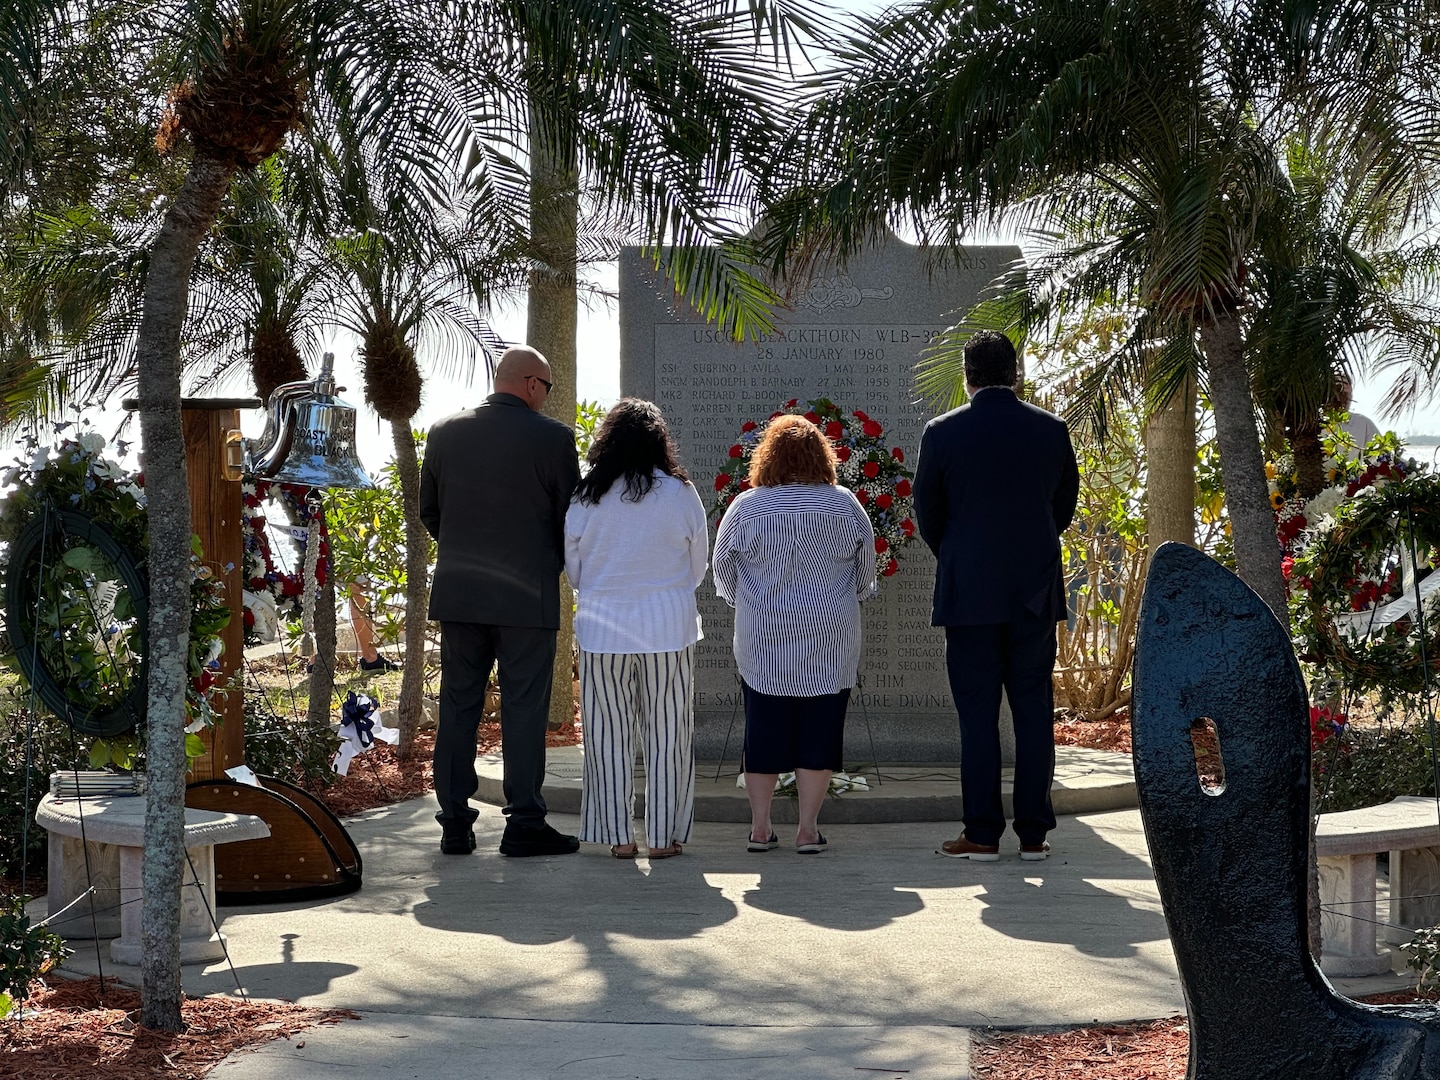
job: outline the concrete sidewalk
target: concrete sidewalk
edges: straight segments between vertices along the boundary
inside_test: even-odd
[[[968,1076],[969,1029],[1083,1024],[1172,1015],[1184,1007],[1138,815],[1133,809],[1061,818],[1048,862],[1020,862],[1008,835],[1000,863],[976,864],[935,855],[936,846],[959,831],[954,823],[825,824],[830,849],[819,857],[796,857],[791,834],[776,852],[746,853],[744,824],[699,822],[682,858],[620,862],[596,845],[564,858],[506,859],[496,851],[504,820],[497,808],[482,805],[473,857],[440,856],[431,798],[361,814],[349,823],[365,861],[365,888],[349,897],[315,904],[222,909],[234,972],[224,963],[184,971],[188,994],[235,993],[237,981],[251,995],[357,1010],[365,1019],[326,1026],[227,1060],[213,1075],[230,1080],[357,1076],[514,1080],[563,1077],[749,1080],[873,1076],[923,1080],[961,1080]],[[95,951],[78,942],[67,970],[94,972]],[[1350,994],[1404,985],[1397,977],[1343,984]],[[107,973],[137,982],[138,970],[107,965]],[[575,831],[576,818],[552,813],[557,828]]]

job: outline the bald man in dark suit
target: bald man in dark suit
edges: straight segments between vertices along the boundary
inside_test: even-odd
[[[441,686],[433,771],[444,854],[467,855],[477,846],[472,826],[479,812],[468,804],[479,784],[475,771],[476,737],[491,668],[498,660],[506,824],[499,851],[510,856],[566,854],[578,851],[578,840],[549,827],[541,789],[545,768],[545,741],[559,621],[564,519],[579,473],[573,429],[539,412],[551,388],[551,367],[539,351],[524,346],[507,349],[495,371],[493,393],[479,406],[437,421],[428,434],[421,475],[420,516],[439,546],[428,617],[441,623]]]
[[[940,847],[944,856],[994,862],[1006,824],[1002,803],[999,716],[1003,688],[1012,714],[1016,745],[1013,797],[1013,828],[1019,839],[1021,860],[1042,860],[1050,851],[1045,835],[1056,826],[1050,795],[1054,770],[1052,677],[1056,654],[1056,625],[1066,614],[1059,535],[1069,526],[1077,503],[1079,478],[1074,451],[1064,421],[1016,396],[1017,364],[1014,346],[1003,334],[983,330],[965,344],[964,365],[970,403],[931,421],[923,433],[914,486],[914,512],[919,531],[937,559],[932,625],[945,627],[947,669],[960,725],[963,832]]]

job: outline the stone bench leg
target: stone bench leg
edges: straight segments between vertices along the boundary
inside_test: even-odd
[[[1319,857],[1318,864],[1321,911],[1322,950],[1321,968],[1327,974],[1337,976],[1359,976],[1383,973],[1392,970],[1389,948],[1377,947],[1376,886],[1376,861],[1374,853],[1347,856]]]
[[[50,832],[48,838],[48,887],[46,907],[49,928],[66,939],[110,939],[121,933],[122,898],[120,877],[119,850],[115,846]],[[94,896],[85,896],[92,887]]]
[[[1390,908],[1387,940],[1393,945],[1409,941],[1415,930],[1440,925],[1440,848],[1429,847],[1390,852]]]
[[[221,959],[225,955],[224,938],[212,925],[210,912],[215,912],[213,845],[187,849],[189,860],[185,867],[180,909],[180,960],[182,964],[207,962]],[[136,900],[121,907],[120,936],[111,942],[111,960],[117,964],[140,965],[142,953],[142,871],[143,853],[141,848],[121,847],[119,859],[121,888],[124,896]]]

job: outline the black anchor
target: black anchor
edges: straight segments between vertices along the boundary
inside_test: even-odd
[[[1310,755],[1307,693],[1287,635],[1257,595],[1214,560],[1185,545],[1162,545],[1149,570],[1139,623],[1134,668],[1133,744],[1139,801],[1154,870],[1188,1007],[1190,1035],[1188,1080],[1440,1080],[1440,1021],[1431,1006],[1363,1006],[1337,994],[1308,952],[1306,894]],[[1197,775],[1191,725],[1206,718],[1213,722],[1223,763],[1223,784],[1203,788]]]

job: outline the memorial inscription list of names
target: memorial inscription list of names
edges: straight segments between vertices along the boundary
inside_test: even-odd
[[[710,515],[712,544],[715,520],[713,481],[747,419],[761,424],[793,398],[802,403],[826,396],[844,411],[863,410],[883,425],[886,447],[900,447],[908,468],[914,469],[921,432],[935,410],[919,399],[912,376],[922,353],[947,328],[949,315],[970,302],[1010,249],[985,249],[986,259],[965,278],[940,289],[922,273],[918,259],[876,259],[870,268],[852,265],[843,276],[817,281],[773,332],[741,345],[695,318],[667,311],[661,304],[634,302],[636,270],[622,262],[622,390],[657,401]],[[847,731],[847,765],[870,759],[872,737],[880,760],[953,760],[958,751],[954,714],[945,667],[943,630],[930,625],[934,561],[918,536],[900,555],[898,572],[880,579],[880,593],[864,605],[864,645],[860,670],[863,688],[853,695]],[[696,657],[697,754],[717,757],[732,715],[736,720],[726,758],[738,763],[744,716],[736,715],[739,689],[731,647],[733,615],[708,578],[698,593],[705,637]],[[910,279],[908,290],[894,279]]]

